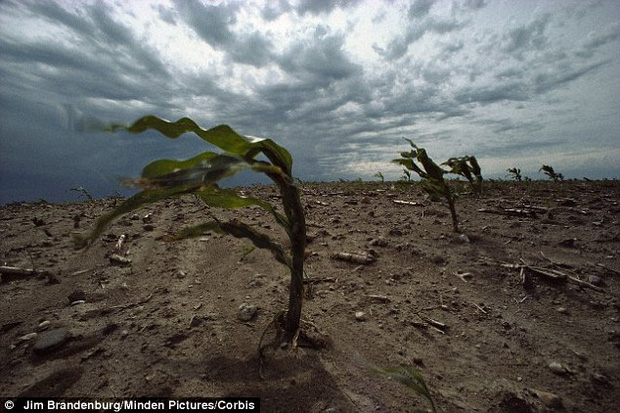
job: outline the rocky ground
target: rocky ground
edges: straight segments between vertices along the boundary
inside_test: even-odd
[[[115,398],[137,396],[260,396],[263,412],[387,412],[430,411],[430,404],[401,384],[369,373],[369,367],[413,366],[420,370],[440,412],[617,412],[620,396],[620,185],[618,181],[522,182],[485,182],[484,195],[476,197],[462,184],[457,205],[462,234],[453,234],[447,208],[440,202],[432,202],[417,186],[387,183],[321,183],[302,186],[308,226],[307,270],[312,294],[304,303],[304,328],[326,341],[325,348],[278,346],[273,319],[288,303],[288,272],[267,251],[250,249],[250,242],[208,232],[198,239],[167,243],[163,236],[216,215],[220,219],[238,217],[286,243],[284,233],[262,209],[249,208],[230,212],[210,209],[191,197],[156,204],[120,218],[87,251],[75,251],[70,233],[91,230],[95,219],[121,201],[117,199],[67,204],[16,204],[0,207],[0,259],[3,265],[0,292],[0,396],[87,396]],[[243,188],[244,192],[278,203],[279,199],[274,187]],[[263,332],[263,360],[257,350]]]

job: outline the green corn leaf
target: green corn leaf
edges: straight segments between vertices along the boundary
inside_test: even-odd
[[[217,156],[219,154],[212,152],[203,152],[203,153],[184,161],[166,159],[155,160],[143,168],[141,175],[142,178],[154,178],[158,176],[169,174],[179,170],[208,164],[210,160]]]
[[[132,133],[140,133],[150,129],[155,129],[169,138],[174,139],[187,132],[193,132],[202,139],[229,153],[251,160],[261,152],[275,165],[279,167],[288,175],[292,175],[292,157],[288,151],[270,139],[242,136],[226,125],[220,125],[208,130],[201,129],[192,119],[184,117],[175,122],[170,122],[154,116],[146,116],[136,121],[133,125],[123,128]],[[119,130],[119,126],[115,125],[111,130]]]
[[[212,156],[208,153],[204,154],[207,160],[196,157],[186,161],[176,161],[166,160],[160,164],[156,161],[145,167],[147,176],[133,182],[137,186],[145,188],[160,187],[166,187],[190,185],[196,186],[213,184],[226,177],[231,176],[240,171],[252,166],[240,157],[224,154],[213,154]],[[183,168],[174,168],[174,165],[180,165],[188,162],[191,166]],[[164,172],[171,168],[172,172],[151,176],[159,172]],[[132,181],[128,179],[127,183],[131,183]]]
[[[471,165],[472,171],[478,180],[482,180],[481,169],[476,159],[473,155],[468,157],[470,165]]]
[[[89,245],[92,241],[102,234],[108,224],[116,218],[122,215],[133,211],[145,205],[153,203],[164,199],[176,197],[193,192],[197,189],[197,187],[187,186],[182,187],[162,188],[147,189],[133,196],[124,201],[121,205],[110,212],[97,219],[94,230],[87,234],[73,234],[76,248],[83,248]]]
[[[420,177],[425,178],[428,176],[414,161],[413,159],[407,158],[398,158],[400,159],[395,159],[391,161],[394,163],[399,164],[410,170],[412,170],[416,172]]]
[[[292,264],[283,247],[279,244],[271,239],[268,235],[260,233],[248,225],[237,220],[225,222],[212,221],[195,226],[187,228],[170,237],[171,240],[179,240],[198,237],[204,235],[205,232],[211,231],[228,234],[238,238],[245,238],[250,240],[257,247],[271,251],[277,261],[291,268]]]
[[[241,196],[233,190],[219,188],[214,185],[206,186],[197,191],[196,194],[202,199],[204,203],[212,207],[232,209],[253,206],[258,206],[273,215],[277,222],[281,225],[288,231],[289,224],[287,218],[283,215],[277,212],[270,203],[258,198]]]
[[[443,181],[443,176],[445,172],[442,168],[438,165],[427,155],[426,150],[422,148],[418,148],[417,154],[417,158],[424,168],[424,169],[429,176],[431,178],[439,181]]]

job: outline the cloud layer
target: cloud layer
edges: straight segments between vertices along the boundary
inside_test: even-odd
[[[569,2],[508,2],[416,0],[412,2],[339,1],[207,2],[192,0],[126,2],[10,1],[0,2],[0,146],[0,203],[40,197],[55,199],[71,198],[70,187],[85,186],[98,195],[108,195],[118,186],[116,177],[136,175],[144,163],[161,157],[188,158],[203,146],[193,137],[171,142],[148,133],[144,136],[114,136],[77,133],[90,118],[129,122],[148,113],[171,119],[189,115],[206,127],[226,123],[245,134],[271,136],[292,151],[295,161],[295,174],[305,180],[370,179],[378,170],[391,179],[400,177],[400,169],[388,162],[407,146],[401,137],[412,138],[439,160],[466,154],[476,155],[487,175],[503,176],[506,168],[517,166],[535,178],[543,161],[569,177],[619,177],[620,82],[616,72],[620,64],[620,7],[615,1]]]

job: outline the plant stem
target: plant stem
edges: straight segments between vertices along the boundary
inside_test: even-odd
[[[289,304],[285,324],[285,329],[290,338],[294,336],[299,328],[301,316],[303,300],[303,285],[304,263],[306,240],[306,228],[304,212],[300,199],[300,190],[292,183],[292,179],[284,179],[281,175],[270,174],[270,177],[278,184],[282,197],[283,206],[290,225],[288,232],[291,245],[291,254],[292,258],[291,273],[291,278],[289,292]]]
[[[454,196],[450,188],[447,183],[444,183],[444,194],[447,200],[451,215],[453,227],[453,231],[456,233],[459,233],[458,221],[456,212],[455,207],[455,203]]]

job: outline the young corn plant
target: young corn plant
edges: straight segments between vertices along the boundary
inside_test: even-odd
[[[444,178],[444,175],[449,172],[444,170],[431,159],[427,154],[425,149],[419,148],[411,140],[407,139],[413,150],[406,152],[401,152],[401,158],[392,160],[392,162],[399,164],[410,170],[416,172],[422,179],[421,186],[432,197],[436,197],[440,196],[446,199],[451,214],[453,227],[453,232],[459,232],[458,221],[455,206],[456,197],[453,191]],[[422,168],[416,164],[416,161],[422,165]]]
[[[132,126],[112,125],[105,128],[109,131],[123,130],[136,134],[152,129],[171,139],[175,139],[185,133],[192,132],[208,143],[222,150],[222,153],[207,151],[183,161],[161,159],[150,163],[143,168],[140,179],[130,181],[143,190],[129,198],[116,208],[98,219],[93,230],[89,234],[76,236],[76,247],[85,247],[92,243],[115,218],[149,204],[165,199],[181,197],[193,193],[208,206],[231,209],[250,206],[257,206],[269,212],[284,229],[290,241],[290,248],[287,252],[277,241],[238,220],[226,221],[212,220],[193,227],[186,228],[171,236],[172,241],[202,236],[207,231],[229,234],[235,237],[249,239],[256,247],[266,249],[272,252],[276,260],[288,267],[291,275],[288,310],[283,320],[285,333],[290,341],[298,333],[302,310],[304,259],[306,240],[306,228],[304,212],[300,200],[300,189],[295,185],[292,173],[292,157],[287,150],[270,139],[242,136],[225,124],[208,130],[203,129],[189,118],[182,118],[175,122],[169,122],[154,116],[147,116],[137,120]],[[238,195],[234,190],[218,188],[217,182],[247,168],[265,174],[276,184],[280,191],[284,216],[265,200]],[[256,160],[261,154],[268,160]]]
[[[541,171],[545,174],[551,179],[555,182],[562,181],[564,180],[563,174],[559,173],[556,173],[552,167],[548,165],[544,165],[540,168],[539,172]]]
[[[449,173],[463,176],[468,180],[474,192],[481,193],[482,191],[482,183],[483,179],[481,173],[481,169],[475,157],[473,156],[467,156],[463,157],[454,157],[443,163],[440,165],[446,165],[451,168]]]
[[[514,180],[518,182],[522,182],[523,178],[521,174],[521,170],[519,168],[513,167],[515,168],[509,168],[505,171],[512,175],[513,180]]]

